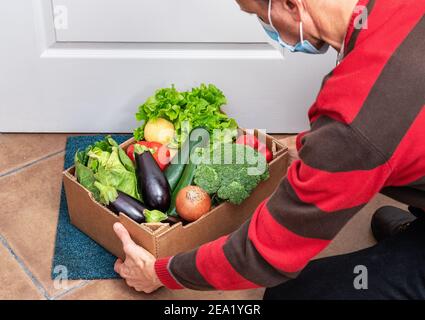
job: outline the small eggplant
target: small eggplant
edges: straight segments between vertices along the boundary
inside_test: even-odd
[[[108,207],[116,214],[122,213],[126,215],[137,223],[142,223],[146,221],[145,217],[143,213],[146,208],[141,202],[126,194],[118,191],[118,196],[115,201],[111,202]]]
[[[168,223],[171,225],[175,224],[182,221],[179,217],[177,217],[167,216],[169,217],[165,220],[161,222]]]
[[[150,151],[145,151],[141,153],[135,152],[136,173],[139,189],[141,192],[145,204],[149,207],[166,213],[170,206],[171,200],[171,191],[169,183],[164,174],[160,169]]]

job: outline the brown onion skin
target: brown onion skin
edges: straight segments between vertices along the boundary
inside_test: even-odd
[[[179,191],[176,200],[176,209],[179,216],[186,221],[191,222],[195,221],[205,214],[210,211],[211,207],[211,199],[209,195],[201,188],[197,186],[188,186]]]

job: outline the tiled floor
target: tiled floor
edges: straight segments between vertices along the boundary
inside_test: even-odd
[[[140,294],[127,287],[122,280],[69,281],[66,286],[59,287],[49,278],[54,245],[58,211],[66,134],[0,134],[0,215],[0,299],[261,299],[263,290],[256,290],[229,292],[198,292],[189,290],[173,291],[162,289],[151,295]],[[383,196],[378,196],[349,223],[325,252],[320,256],[339,254],[364,248],[374,243],[369,226],[371,215],[377,207],[387,203],[398,204]]]

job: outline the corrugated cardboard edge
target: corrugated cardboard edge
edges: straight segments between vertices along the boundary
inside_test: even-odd
[[[240,205],[234,205],[226,202],[215,208],[205,215],[196,221],[184,226],[180,223],[164,229],[156,235],[157,239],[157,257],[164,257],[174,255],[176,251],[181,252],[186,251],[230,233],[236,230],[246,221],[247,221],[261,202],[272,194],[285,175],[288,165],[288,150],[283,144],[269,136],[272,140],[273,146],[278,149],[275,158],[270,164],[270,178],[260,183],[249,197]],[[208,232],[205,232],[205,226],[208,226]],[[272,145],[268,143],[268,147],[272,149]]]
[[[113,224],[120,221],[129,231],[135,241],[145,247],[149,252],[156,252],[154,237],[155,232],[161,229],[153,230],[144,224],[140,225],[122,214],[118,216],[108,209],[95,201],[90,192],[79,184],[73,174],[73,168],[66,170],[63,174],[65,191],[67,199],[69,212],[71,223],[80,230],[116,256],[123,257],[122,245],[112,229]]]
[[[260,183],[248,199],[238,206],[227,203],[221,204],[196,221],[184,226],[180,222],[172,226],[168,224],[138,224],[123,214],[118,216],[108,209],[94,200],[90,192],[78,183],[74,175],[74,166],[63,172],[65,190],[68,201],[68,205],[71,223],[117,257],[124,258],[121,244],[114,232],[112,227],[115,222],[121,222],[127,229],[135,242],[145,248],[156,257],[164,257],[192,249],[202,244],[234,231],[250,217],[260,202],[270,196],[281,180],[285,176],[288,165],[288,151],[286,146],[269,135],[265,135],[267,146],[274,154],[274,160],[269,164],[270,172],[270,178]],[[134,142],[132,137],[120,146],[125,149]],[[263,134],[257,130],[254,130],[255,135]]]

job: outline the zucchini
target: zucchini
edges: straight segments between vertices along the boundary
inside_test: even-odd
[[[189,163],[189,156],[196,147],[205,147],[209,142],[209,133],[205,128],[201,127],[197,127],[191,131],[189,137],[188,137],[179,151],[175,156],[168,167],[164,172],[165,176],[169,183],[171,190],[175,189],[182,175],[186,165]],[[199,139],[193,139],[192,134],[196,134]],[[199,130],[202,129],[202,131]]]
[[[179,181],[172,194],[170,207],[167,213],[167,215],[175,217],[179,216],[178,215],[176,211],[176,200],[178,192],[187,186],[191,185],[194,179],[196,169],[197,165],[191,162],[189,162],[185,167],[182,175]]]

